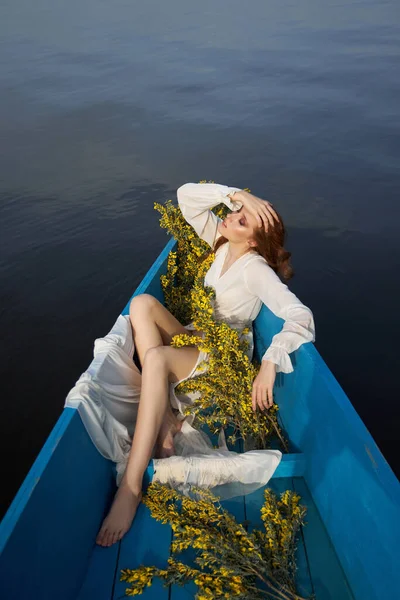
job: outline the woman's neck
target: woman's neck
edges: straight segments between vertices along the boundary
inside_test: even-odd
[[[228,244],[227,255],[228,260],[230,260],[235,261],[246,253],[252,250],[252,248],[247,245],[241,244],[232,244],[234,243],[228,241],[227,244]]]

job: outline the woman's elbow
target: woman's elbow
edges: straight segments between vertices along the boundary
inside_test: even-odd
[[[302,305],[301,307],[297,307],[295,311],[296,314],[291,316],[293,319],[301,329],[302,335],[308,340],[306,341],[315,342],[315,323],[313,314],[311,310],[306,306]]]
[[[307,328],[309,332],[311,337],[310,341],[314,343],[316,338],[315,329],[315,322],[313,314],[311,310],[307,306],[308,317]]]
[[[193,186],[193,184],[189,182],[182,185],[177,189],[177,195],[179,200],[179,196],[181,196],[188,192],[191,186]]]

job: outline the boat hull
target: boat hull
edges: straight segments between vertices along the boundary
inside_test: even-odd
[[[351,403],[313,344],[306,343],[291,355],[294,373],[277,375],[275,393],[283,426],[291,442],[292,452],[283,459],[270,483],[275,490],[294,488],[308,506],[308,524],[303,528],[298,553],[300,583],[304,594],[314,592],[318,600],[355,598],[365,600],[396,597],[400,588],[398,541],[400,537],[400,485]],[[121,543],[105,549],[95,546],[95,537],[115,491],[115,475],[112,463],[101,456],[91,442],[76,410],[66,407],[16,496],[0,527],[0,595],[8,600],[34,600],[110,599],[123,597],[125,586],[117,579],[120,568],[133,567],[141,562],[164,565],[169,555],[171,532],[169,528],[154,521],[142,505],[131,530]],[[264,307],[254,323],[256,357],[260,358],[283,322]],[[133,295],[149,293],[163,301],[159,275],[166,273],[166,257],[176,243],[171,239]],[[229,501],[228,506],[239,519],[250,518],[256,520],[262,498],[259,492],[245,498]],[[145,591],[148,598],[168,598],[168,591],[157,583]],[[194,597],[193,589],[175,589],[171,594],[172,599]],[[121,313],[128,314],[129,302]],[[152,478],[150,465],[146,479]]]

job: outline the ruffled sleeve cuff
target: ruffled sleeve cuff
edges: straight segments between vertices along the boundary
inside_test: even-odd
[[[238,200],[235,200],[235,196],[233,196],[233,199],[229,198],[227,195],[237,191],[241,191],[240,188],[224,186],[221,186],[221,199],[223,203],[227,205],[230,210],[235,211],[239,210],[242,206],[242,202]]]
[[[262,360],[269,360],[277,365],[276,372],[290,373],[294,371],[291,360],[288,353],[282,348],[274,346],[270,346],[265,353],[262,358]]]

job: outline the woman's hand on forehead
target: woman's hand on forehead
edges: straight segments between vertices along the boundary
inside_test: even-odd
[[[235,192],[234,199],[238,200],[242,203],[242,207],[251,215],[255,218],[259,227],[264,226],[265,230],[268,231],[268,225],[274,226],[274,219],[279,222],[279,218],[271,203],[245,191],[243,190]]]

